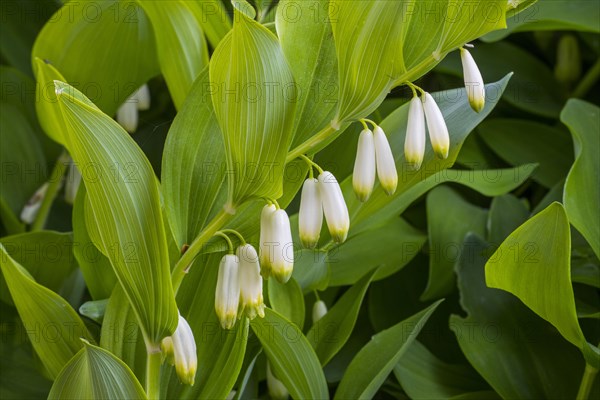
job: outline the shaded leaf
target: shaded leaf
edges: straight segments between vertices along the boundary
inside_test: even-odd
[[[276,279],[268,279],[268,289],[269,303],[271,308],[287,319],[294,323],[301,329],[303,328],[305,315],[305,304],[302,289],[293,278],[284,284],[279,283]]]

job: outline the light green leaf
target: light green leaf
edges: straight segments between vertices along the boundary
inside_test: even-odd
[[[69,278],[76,273],[77,264],[73,255],[74,250],[79,244],[74,242],[73,234],[48,231],[38,231],[3,237],[0,241],[9,255],[28,272],[37,283],[68,299],[74,288]],[[0,287],[4,290],[0,291],[0,299],[8,304],[13,304],[6,287],[4,279],[0,278]]]
[[[146,395],[140,384],[126,364],[109,352],[99,347],[90,344],[84,341],[84,346],[69,362],[57,377],[47,399],[105,399],[109,400],[132,399],[147,399]]]
[[[166,237],[163,223],[156,177],[149,162],[130,136],[113,120],[98,109],[80,92],[65,83],[56,82],[58,101],[66,124],[65,135],[67,146],[72,157],[80,167],[94,219],[98,225],[101,247],[106,254],[139,320],[146,340],[155,345],[175,330],[178,318],[171,280]]]
[[[508,399],[517,398],[527,399],[548,398],[574,398],[581,379],[584,363],[580,352],[563,338],[553,326],[540,318],[515,297],[503,291],[486,287],[485,280],[485,263],[495,248],[473,234],[468,234],[463,244],[465,248],[457,265],[457,272],[461,306],[468,314],[467,318],[451,315],[449,327],[455,334],[462,351],[471,364],[502,398]]]
[[[555,326],[564,338],[582,350],[586,359],[593,358],[594,353],[584,336],[577,319],[573,290],[571,282],[570,261],[571,238],[567,216],[561,203],[553,203],[543,211],[533,217],[518,228],[505,240],[486,264],[486,284],[490,287],[505,290],[513,294],[540,316]],[[600,365],[600,358],[595,362]]]
[[[520,14],[511,17],[507,19],[507,29],[494,32],[483,37],[483,41],[498,41],[513,33],[531,31],[573,30],[591,32],[599,32],[600,30],[597,17],[600,13],[600,4],[595,0],[575,0],[567,1],[545,0],[540,0]]]
[[[427,197],[427,220],[429,239],[429,277],[426,289],[420,298],[424,301],[440,298],[451,293],[455,287],[454,266],[463,250],[462,243],[465,236],[470,231],[485,236],[487,217],[487,211],[466,201],[454,190],[445,186],[441,186],[432,190]]]
[[[420,342],[416,340],[409,346],[407,351],[394,368],[394,373],[402,387],[411,398],[417,400],[448,399],[466,392],[477,392],[490,388],[469,365],[449,364],[439,359],[433,354]]]
[[[158,57],[162,73],[165,78],[169,91],[177,109],[180,109],[195,79],[208,64],[208,49],[201,26],[201,15],[195,13],[202,5],[190,6],[192,2],[179,0],[164,1],[138,0],[141,7],[145,12],[150,20],[155,35]]]
[[[270,307],[284,317],[297,325],[301,329],[303,329],[305,314],[305,307],[304,296],[301,288],[295,279],[291,278],[286,284],[281,284],[275,279],[268,279],[268,294]]]
[[[215,215],[221,211],[227,195],[226,176],[222,170],[225,159],[225,151],[222,135],[215,116],[210,96],[205,92],[209,77],[207,68],[200,75],[191,89],[186,102],[175,118],[168,134],[163,155],[162,176],[162,190],[167,216],[176,241],[180,248],[185,244],[190,244]]]
[[[338,128],[342,122],[364,117],[376,109],[393,87],[418,79],[434,67],[448,52],[493,30],[504,28],[507,3],[499,0],[482,2],[466,3],[453,0],[408,2],[396,1],[355,1],[331,0],[329,12],[338,56],[340,90],[338,112],[331,125]]]
[[[82,304],[79,308],[79,313],[101,324],[105,315],[106,309],[109,299],[107,299],[92,301],[88,301]]]
[[[397,363],[415,339],[433,312],[442,301],[442,299],[422,311],[391,327],[376,334],[356,355],[348,367],[335,395],[335,399],[371,399]]]
[[[564,204],[570,222],[583,235],[594,250],[596,256],[600,258],[600,211],[598,206],[600,202],[600,159],[597,151],[600,146],[600,139],[597,133],[600,131],[600,110],[597,106],[575,99],[568,101],[561,114],[561,121],[570,128],[575,146],[575,155],[576,159],[566,180],[564,192]]]
[[[39,122],[43,130],[50,138],[59,143],[64,145],[65,141],[63,129],[65,125],[62,115],[59,109],[54,84],[54,80],[67,81],[60,72],[47,60],[43,60],[37,57],[33,57],[33,66],[37,81],[36,90],[36,98],[40,100],[35,102],[35,107]]]
[[[195,13],[212,48],[216,48],[219,43],[222,39],[231,29],[231,20],[228,14],[228,12],[223,2],[218,0],[204,0],[200,1],[194,1],[187,4]]]
[[[113,115],[119,106],[139,87],[159,72],[153,33],[149,20],[136,2],[124,2],[113,0],[98,1],[86,0],[68,2],[52,16],[38,35],[32,51],[32,58],[46,60],[57,68],[68,82],[77,82],[81,90],[109,115]],[[46,85],[50,82],[38,78],[38,82]],[[51,93],[54,88],[44,86]]]
[[[364,297],[371,282],[377,271],[375,269],[367,273],[342,296],[328,311],[320,320],[313,324],[307,335],[309,342],[314,349],[322,366],[325,366],[339,351],[346,343],[350,336],[355,326]]]
[[[283,51],[293,73],[298,89],[298,95],[293,133],[292,147],[297,146],[309,138],[330,122],[334,115],[337,102],[338,79],[337,72],[337,59],[331,26],[328,17],[329,0],[306,1],[284,0],[279,3],[277,8],[276,23],[277,32]]]
[[[426,235],[413,227],[401,218],[393,218],[385,224],[371,228],[350,236],[346,242],[329,250],[327,256],[327,264],[330,271],[329,286],[340,286],[354,284],[368,271],[380,267],[374,279],[382,279],[394,273],[407,264],[420,250],[426,240]],[[370,249],[366,253],[365,249]]]
[[[210,63],[211,95],[217,118],[223,134],[226,149],[229,187],[227,209],[231,212],[250,196],[278,198],[283,194],[283,175],[285,160],[291,137],[296,99],[295,85],[293,77],[277,38],[263,26],[236,10],[233,30],[223,39],[214,53]]]
[[[77,314],[65,300],[57,294],[35,282],[29,273],[9,256],[4,246],[0,243],[0,266],[13,300],[32,344],[49,374],[53,378],[57,376],[63,367],[79,350],[82,346],[80,337],[93,341],[86,327]]]
[[[78,263],[91,296],[95,300],[106,299],[110,297],[117,281],[117,279],[109,260],[97,247],[101,245],[99,240],[97,244],[93,242],[87,227],[88,222],[85,215],[85,205],[88,200],[86,198],[87,194],[85,189],[85,185],[82,183],[75,199],[73,207],[73,216],[72,220],[73,228],[73,239],[78,245],[73,248],[74,256]],[[89,221],[95,228],[96,226],[95,221]]]
[[[478,128],[481,137],[490,148],[511,165],[515,166],[534,162],[540,164],[532,176],[532,179],[540,183],[549,189],[566,176],[573,161],[572,152],[572,145],[566,132],[534,121],[514,119],[491,119],[482,123]]]
[[[284,384],[293,398],[322,399],[328,399],[329,397],[326,381],[318,359],[306,338],[296,325],[287,320],[275,311],[266,308],[264,318],[256,318],[251,321],[251,326],[255,334],[261,342],[274,373]]]

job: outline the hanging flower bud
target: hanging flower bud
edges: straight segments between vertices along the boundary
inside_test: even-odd
[[[442,114],[434,99],[429,93],[425,93],[425,95],[422,99],[428,130],[433,149],[436,155],[440,158],[445,159],[448,155],[450,143],[448,130]]]
[[[345,242],[349,228],[349,213],[340,187],[335,177],[327,170],[320,174],[318,179],[319,183],[319,192],[322,199],[323,209],[328,228],[333,240],[337,243]]]
[[[284,400],[289,397],[289,393],[287,389],[283,383],[274,376],[271,370],[270,364],[267,360],[267,371],[266,375],[267,379],[267,386],[270,397],[275,400]]]
[[[241,312],[245,312],[248,318],[253,319],[258,315],[264,318],[264,308],[262,288],[262,278],[260,274],[260,268],[258,255],[252,245],[248,244],[238,247],[236,253],[240,263],[239,270],[240,296],[240,306]]]
[[[319,192],[318,179],[310,178],[304,181],[301,197],[298,222],[299,222],[299,234],[301,242],[305,248],[314,248],[318,242],[322,225],[323,217],[323,208],[321,198]]]
[[[260,261],[261,274],[266,280],[270,277],[272,266],[272,262],[274,250],[273,248],[275,244],[273,236],[271,219],[277,209],[275,205],[269,204],[264,206],[261,213],[260,228],[260,237],[259,241]]]
[[[354,191],[360,201],[364,202],[367,201],[370,196],[374,186],[376,173],[375,148],[373,133],[370,129],[365,129],[360,134],[356,156],[353,173],[353,185]]]
[[[65,189],[65,201],[70,204],[73,204],[82,179],[81,173],[74,163],[70,163]]]
[[[117,122],[130,134],[135,132],[137,128],[138,122],[138,111],[136,103],[129,98],[118,108],[116,118]]]
[[[133,95],[133,96],[137,101],[136,105],[138,110],[148,110],[150,107],[151,101],[149,88],[148,88],[147,84],[143,84]]]
[[[28,201],[25,205],[20,215],[20,219],[27,224],[32,224],[36,218],[41,206],[44,199],[49,186],[47,182],[40,187]]]
[[[463,70],[464,81],[468,99],[472,109],[478,113],[485,107],[485,87],[483,79],[475,61],[469,51],[461,47],[460,51]]]
[[[314,303],[312,311],[312,315],[313,323],[314,324],[319,320],[324,317],[327,313],[328,312],[326,304],[321,300],[319,300]]]
[[[418,170],[422,163],[425,151],[426,135],[425,124],[425,120],[422,101],[416,96],[414,96],[410,103],[407,129],[405,139],[404,152],[406,161],[410,164],[413,169]]]
[[[286,283],[291,276],[293,271],[294,255],[293,243],[289,218],[284,209],[278,209],[271,217],[271,222],[272,226],[271,230],[274,241],[273,255],[271,269],[271,274],[281,283]]]
[[[397,186],[398,178],[394,157],[388,140],[383,130],[378,125],[374,130],[374,137],[377,172],[380,183],[386,194],[391,195],[395,192]]]
[[[173,335],[164,339],[161,344],[162,349],[166,353],[168,361],[172,360],[175,366],[177,374],[182,383],[190,385],[194,384],[197,367],[197,359],[196,346],[192,330],[186,320],[180,314],[178,325]]]
[[[569,84],[577,81],[581,74],[581,57],[577,38],[571,34],[566,34],[561,37],[558,43],[556,54],[556,62],[554,72],[555,77],[562,83]]]
[[[240,296],[239,267],[240,262],[237,255],[229,254],[223,257],[220,263],[216,288],[215,299],[215,309],[223,329],[231,329],[235,324],[239,304]]]
[[[167,363],[174,366],[175,364],[174,353],[172,337],[170,336],[166,336],[161,342],[161,348],[163,356]]]

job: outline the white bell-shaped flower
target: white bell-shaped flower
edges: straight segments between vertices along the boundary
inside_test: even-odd
[[[393,154],[389,143],[384,131],[378,125],[373,132],[375,147],[376,162],[377,168],[377,173],[381,186],[388,195],[392,195],[396,189],[398,181],[398,177]]]
[[[315,323],[326,315],[328,311],[326,304],[321,300],[319,300],[315,302],[313,306],[312,313],[313,324]]]
[[[292,275],[294,260],[294,253],[292,236],[289,218],[284,209],[277,209],[271,217],[271,226],[272,238],[275,242],[273,250],[273,255],[271,267],[271,275],[275,277],[280,283],[286,283]]]
[[[269,204],[264,206],[261,213],[259,246],[261,275],[266,279],[270,277],[272,266],[272,262],[274,254],[275,241],[273,237],[273,230],[272,217],[277,209],[275,205]]]
[[[78,190],[81,182],[82,176],[79,170],[76,165],[72,162],[69,167],[69,169],[66,180],[65,191],[65,201],[70,204],[73,204]]]
[[[414,96],[410,103],[408,121],[404,147],[405,159],[413,169],[418,170],[422,163],[425,151],[426,138],[425,119],[422,101],[416,96]]]
[[[129,98],[118,108],[116,118],[117,122],[129,133],[133,133],[137,130],[138,122],[138,110],[136,102],[130,98]]]
[[[21,221],[27,224],[32,224],[35,220],[40,209],[47,192],[49,185],[47,181],[40,187],[28,201],[25,205],[21,212],[20,217]]]
[[[360,201],[364,202],[367,201],[371,194],[374,186],[376,174],[375,147],[373,133],[370,129],[365,129],[360,133],[353,173],[353,179],[352,179],[354,191]]]
[[[221,260],[219,268],[215,296],[215,309],[223,329],[231,329],[235,324],[237,316],[240,298],[240,289],[239,274],[240,262],[237,255],[227,254]]]
[[[304,183],[301,196],[298,222],[299,224],[299,236],[302,243],[305,248],[313,248],[317,245],[320,235],[323,219],[323,208],[319,189],[318,180],[314,178],[308,178]]]
[[[283,400],[288,399],[289,393],[287,389],[283,383],[274,376],[271,370],[270,364],[267,360],[266,376],[267,380],[267,387],[269,395],[271,399],[278,400]]]
[[[468,99],[472,109],[478,113],[485,107],[485,87],[483,79],[479,69],[475,61],[469,51],[461,47],[460,51],[463,70],[464,81]]]
[[[250,319],[254,319],[257,315],[264,318],[264,308],[262,284],[262,278],[260,272],[260,268],[258,254],[251,244],[246,244],[239,247],[236,252],[240,264],[239,269],[240,297],[240,308]]]
[[[167,358],[170,358],[169,351],[172,351],[172,357],[178,377],[185,384],[192,385],[194,384],[197,367],[197,360],[196,345],[192,331],[186,320],[179,314],[179,321],[176,330],[172,336],[164,339],[162,343],[163,351],[167,351]]]
[[[431,143],[435,154],[440,158],[444,159],[448,156],[450,144],[450,140],[448,130],[442,113],[434,99],[429,93],[425,93],[422,99],[425,115]]]
[[[332,238],[337,243],[341,243],[345,241],[348,233],[350,223],[348,210],[340,187],[332,172],[325,171],[318,176],[319,186],[319,191],[322,201],[324,214],[327,225]]]
[[[149,110],[151,102],[150,92],[147,84],[143,84],[132,96],[137,100],[137,110]]]

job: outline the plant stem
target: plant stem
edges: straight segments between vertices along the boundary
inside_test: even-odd
[[[160,393],[160,374],[161,360],[162,356],[160,351],[160,347],[156,346],[148,347],[147,359],[146,380],[146,393],[149,400],[155,400],[159,399]]]
[[[600,76],[600,60],[598,60],[588,71],[579,83],[572,93],[572,97],[579,98],[583,98],[591,88],[597,81]]]
[[[56,162],[51,173],[47,190],[37,215],[31,227],[31,231],[38,231],[43,229],[51,209],[51,207],[56,196],[61,187],[63,176],[66,170],[67,155],[66,151],[64,151],[59,157]]]
[[[586,363],[586,365],[582,379],[576,398],[578,400],[587,400],[594,383],[594,380],[599,370]]]
[[[186,269],[190,266],[195,257],[199,254],[205,244],[232,216],[223,210],[221,210],[204,229],[199,235],[191,244],[175,266],[172,273],[172,285],[176,294],[186,273]]]
[[[306,153],[311,153],[311,149],[312,150],[322,142],[326,140],[333,133],[337,131],[329,124],[316,134],[306,141],[289,152],[286,158],[286,163],[289,163],[293,161]]]

